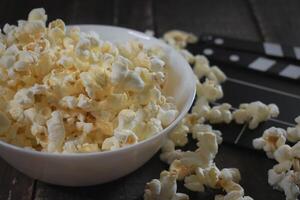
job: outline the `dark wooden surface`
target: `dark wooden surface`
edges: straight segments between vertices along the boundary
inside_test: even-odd
[[[170,29],[180,29],[193,32],[197,34],[206,33],[211,33],[256,41],[269,41],[292,45],[300,45],[300,0],[294,0],[189,0],[69,0],[65,1],[57,0],[0,0],[0,24],[1,28],[5,23],[15,23],[19,19],[26,18],[28,12],[34,7],[44,7],[48,13],[49,19],[61,18],[68,24],[112,24],[131,28],[143,31],[147,29],[154,30],[158,36]],[[158,177],[160,172],[168,166],[163,164],[156,155],[140,169],[126,177],[111,183],[89,187],[72,188],[49,185],[32,179],[18,172],[0,158],[0,199],[17,200],[22,199],[26,200],[33,199],[57,200],[64,199],[86,199],[127,200],[142,199],[145,182]],[[239,145],[252,147],[249,141],[255,136],[259,136],[264,129],[271,126],[287,127],[283,124],[275,121],[268,121],[254,131],[246,130],[236,146],[226,142],[221,145],[216,161],[219,167],[236,167],[240,169],[242,176],[242,184],[247,194],[258,200],[264,200],[268,199],[277,200],[284,199],[283,194],[273,190],[267,183],[267,170],[274,165],[274,161],[268,160],[264,154],[250,149],[240,148]],[[230,102],[236,107],[241,102],[261,99],[267,103],[274,102],[279,104],[283,114],[279,117],[280,121],[291,123],[293,118],[300,113],[300,99],[262,90],[230,81],[224,84],[225,94],[224,101]],[[264,86],[297,95],[300,94],[299,85],[259,74],[234,69],[229,66],[221,66],[229,77]],[[215,127],[223,131],[227,141],[234,141],[241,131],[243,126],[233,125],[226,126],[219,125]],[[214,192],[210,190],[204,193],[190,193],[179,183],[179,191],[189,193],[191,199],[203,199],[208,200],[213,199]]]

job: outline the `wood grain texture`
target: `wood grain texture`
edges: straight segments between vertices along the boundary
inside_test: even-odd
[[[159,35],[170,29],[180,29],[192,32],[196,34],[207,33],[217,34],[227,36],[252,40],[260,40],[262,39],[252,18],[248,4],[245,0],[229,0],[225,1],[213,0],[203,0],[199,1],[187,0],[163,0],[165,1],[156,0],[154,3],[155,22],[157,29]]]
[[[3,200],[31,200],[33,194],[34,186],[34,180],[22,174],[7,164],[4,160],[0,158],[0,199]]]
[[[265,40],[294,44],[298,43],[299,23],[299,15],[297,11],[299,4],[297,0],[268,0],[264,1],[254,0],[229,0],[225,1],[211,0],[147,0],[143,1],[139,0],[70,0],[66,1],[56,0],[26,0],[22,1],[12,0],[0,0],[1,4],[0,11],[0,25],[3,26],[6,22],[15,24],[18,19],[25,19],[29,11],[35,7],[45,7],[50,20],[61,18],[68,24],[90,23],[99,24],[112,24],[131,28],[143,31],[147,29],[155,29],[159,35],[170,29],[180,29],[193,32],[197,34],[210,33],[252,40]],[[142,199],[145,183],[154,178],[158,178],[161,171],[169,167],[159,160],[159,154],[157,154],[142,167],[130,175],[110,183],[88,187],[80,187],[76,188],[56,186],[34,181],[10,167],[10,166],[0,159],[0,199],[25,199],[52,200],[79,199],[132,200],[138,200]],[[273,190],[267,183],[267,172],[276,162],[268,160],[264,154],[226,144],[221,144],[215,163],[220,167],[235,167],[240,169],[242,177],[242,185],[245,189],[245,193],[257,200],[264,200],[268,199],[277,200],[285,199],[283,194]],[[228,66],[220,66],[231,77],[299,94],[298,86],[284,81],[232,68]],[[236,105],[242,101],[248,101],[259,98],[269,101],[273,100],[271,96],[264,97],[262,93],[260,98],[250,94],[255,91],[245,89],[241,92],[248,93],[241,98],[237,95],[241,89],[230,82],[224,85],[225,95],[224,100]],[[214,195],[220,191],[207,190],[203,193],[188,192],[180,181],[178,191],[189,194],[191,200],[214,200]],[[213,126],[216,128],[222,130],[227,134],[233,134],[229,137],[235,138],[241,127],[235,127]],[[248,142],[250,134],[260,135],[261,129],[256,132],[247,132],[247,137],[241,139],[241,143]],[[191,142],[185,149],[195,150],[195,142]],[[271,122],[262,125],[266,128],[273,125]],[[121,166],[116,166],[115,170]],[[288,116],[284,113],[283,117]]]
[[[69,1],[53,0],[50,1],[46,0],[32,0],[16,1],[2,0],[5,6],[0,6],[0,24],[2,27],[5,23],[16,24],[18,19],[26,19],[28,14],[32,8],[37,8],[42,7],[46,10],[48,17],[48,21],[50,21],[59,18],[64,20],[66,24],[112,24],[113,20],[113,1],[105,0],[67,0]]]
[[[264,37],[266,41],[282,43],[292,45],[300,45],[300,39],[299,35],[300,31],[300,22],[299,17],[300,1],[298,0],[249,0],[260,27],[262,31]]]
[[[146,29],[152,30],[154,25],[153,23],[153,19],[152,0],[115,0],[114,23],[116,25],[143,31],[148,30]]]
[[[145,184],[153,178],[158,177],[160,173],[166,166],[159,159],[157,155],[139,169],[131,174],[125,177],[110,183],[99,185],[87,187],[66,187],[56,186],[39,182],[38,182],[37,186],[37,190],[34,199],[39,200],[63,200],[67,199],[78,200],[84,199],[85,200],[101,199],[110,200],[125,200],[142,199]],[[118,168],[123,166],[116,166],[114,170],[118,170]]]

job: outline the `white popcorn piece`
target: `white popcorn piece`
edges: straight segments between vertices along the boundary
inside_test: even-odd
[[[223,140],[222,135],[222,133],[221,132],[217,130],[213,130],[211,126],[206,124],[202,124],[201,123],[194,125],[191,129],[191,130],[193,138],[198,140],[200,139],[202,134],[205,132],[209,132],[215,134],[215,135],[217,139],[217,143],[220,144],[221,144]]]
[[[167,32],[163,35],[163,38],[166,42],[172,46],[173,46],[180,49],[180,48],[184,48],[188,43],[193,43],[197,42],[198,38],[194,35],[193,34],[182,31],[176,30],[172,30]]]
[[[179,52],[186,60],[189,64],[193,64],[195,62],[195,58],[193,54],[187,50],[185,49],[181,49]]]
[[[189,131],[189,129],[184,123],[180,122],[175,128],[172,132],[170,132],[168,136],[170,140],[172,140],[176,146],[183,146],[187,144],[188,142],[188,140],[187,135]]]
[[[129,71],[124,81],[124,87],[126,90],[131,91],[137,92],[143,90],[145,85],[144,81],[142,79],[138,73],[134,71]]]
[[[63,143],[65,138],[65,132],[63,120],[60,112],[58,111],[53,111],[51,115],[52,117],[47,121],[48,137],[48,144],[47,151],[50,152],[60,152],[62,148]]]
[[[77,105],[80,109],[81,108],[85,110],[89,110],[92,109],[93,105],[92,100],[86,96],[82,94],[80,94],[78,98],[78,102]]]
[[[34,97],[34,93],[29,89],[22,89],[20,90],[15,94],[14,99],[15,102],[20,105],[24,108],[27,108],[33,105],[35,101]]]
[[[154,56],[150,58],[151,65],[151,69],[155,72],[161,72],[163,71],[165,66],[165,62],[161,59],[156,56]]]
[[[38,8],[31,10],[31,11],[28,16],[28,21],[41,21],[45,23],[47,20],[47,16],[45,10],[42,8]]]
[[[262,136],[262,137],[254,139],[253,141],[253,145],[255,149],[263,149],[266,153],[269,158],[274,158],[274,153],[277,149],[285,144],[286,140],[286,132],[284,129],[272,127],[266,130],[265,130]]]
[[[195,104],[192,108],[192,114],[196,114],[197,115],[193,116],[190,117],[195,118],[197,119],[196,121],[200,120],[201,123],[201,119],[198,118],[202,118],[201,117],[205,118],[205,117],[210,110],[212,108],[209,105],[209,104],[206,98],[204,97],[198,97]],[[195,119],[193,119],[194,122]],[[196,122],[192,123],[195,124],[195,123]]]
[[[269,119],[273,117],[277,117],[279,115],[279,111],[278,107],[274,104],[272,104],[266,105],[259,101],[257,101],[247,104],[241,104],[239,109],[233,112],[233,117],[236,122],[236,123],[243,124],[241,123],[249,122],[249,128],[251,129],[255,129],[260,123]]]
[[[287,130],[287,140],[291,142],[296,142],[300,140],[300,117],[299,115],[296,119],[295,117],[296,126],[294,127],[288,127]]]
[[[227,77],[223,71],[218,67],[216,66],[212,66],[210,69],[211,73],[213,73],[216,78],[217,82],[221,83],[225,81],[226,81]]]
[[[161,199],[168,200],[188,200],[189,198],[186,194],[178,193],[177,192],[176,174],[167,171],[163,171],[160,175],[160,179],[154,179],[148,183],[146,185],[144,196],[144,200],[163,200]]]
[[[112,66],[111,80],[113,84],[117,84],[123,82],[126,77],[127,77],[128,73],[128,67],[126,62],[121,62],[123,61],[120,57],[119,62],[113,63]]]
[[[102,146],[102,150],[106,151],[107,150],[113,150],[118,149],[120,148],[120,144],[118,139],[115,137],[109,137],[111,138],[107,138],[103,141]]]
[[[158,114],[157,116],[159,120],[161,120],[163,126],[167,126],[171,124],[176,118],[178,114],[178,111],[176,110],[171,109],[169,110],[160,109]]]
[[[227,103],[220,104],[222,105],[212,107],[211,110],[209,110],[205,116],[205,117],[209,122],[213,124],[218,123],[223,123],[223,122],[227,123],[227,124],[231,122],[232,118],[232,115],[230,109],[231,109],[231,105]]]
[[[121,146],[126,146],[130,145],[135,144],[138,142],[138,138],[134,132],[130,130],[122,129],[124,130],[117,130],[117,128],[114,132],[114,136],[119,142]]]
[[[197,77],[199,79],[200,79],[205,76],[207,76],[207,75],[210,71],[210,69],[209,62],[205,56],[200,55],[196,55],[195,58],[195,64],[193,69],[194,73]]]
[[[292,153],[292,148],[288,145],[283,145],[279,147],[274,153],[274,157],[276,161],[280,163],[291,160],[293,156]]]
[[[206,79],[204,83],[197,82],[197,94],[198,96],[202,96],[206,98],[209,102],[213,102],[223,97],[223,91],[221,86],[219,85],[214,81]]]
[[[94,127],[92,123],[78,122],[76,122],[76,126],[77,130],[81,131],[85,134],[87,134],[93,131]]]
[[[179,150],[175,150],[175,145],[173,141],[169,139],[167,139],[167,140],[164,145],[163,145],[161,149],[162,153],[160,155],[160,159],[164,162],[171,164],[174,160],[179,159],[182,157],[182,152]]]
[[[78,99],[76,97],[72,96],[66,96],[62,98],[59,102],[59,103],[62,107],[72,109],[76,108],[78,103]]]
[[[299,186],[296,184],[300,182],[299,181],[300,176],[299,172],[296,172],[292,170],[285,173],[284,172],[277,174],[274,170],[270,169],[268,173],[268,180],[269,184],[273,186],[274,188],[284,192],[286,197],[286,200],[295,200],[299,199],[297,198],[300,193]]]
[[[178,181],[183,179],[187,176],[193,173],[197,167],[206,168],[210,166],[212,164],[216,154],[218,150],[218,146],[215,134],[207,132],[206,132],[200,135],[199,138],[199,142],[197,143],[198,149],[194,152],[189,151],[185,152],[182,152],[180,158],[173,160],[173,161],[170,166],[170,171],[172,172],[176,172]]]

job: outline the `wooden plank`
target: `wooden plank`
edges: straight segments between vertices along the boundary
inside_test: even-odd
[[[108,0],[83,0],[85,1],[78,0],[67,0],[69,1],[53,0],[50,1],[46,0],[30,0],[26,1],[5,1],[5,6],[1,6],[0,10],[2,11],[0,14],[0,25],[2,26],[6,23],[16,24],[18,19],[26,19],[28,14],[32,8],[44,7],[47,13],[49,21],[59,18],[64,20],[66,24],[112,24],[113,20],[113,2]]]
[[[211,0],[194,1],[190,0],[168,0],[162,1],[156,0],[154,5],[155,21],[158,33],[161,34],[171,29],[180,29],[192,32],[196,34],[207,33],[222,35],[227,36],[232,36],[238,38],[253,40],[261,40],[262,38],[258,29],[252,18],[248,4],[245,0],[229,0],[225,1]]]
[[[152,0],[142,0],[144,1],[136,0],[115,0],[115,1],[114,24],[120,26],[126,27],[142,31],[144,31],[148,29],[152,30],[153,28],[153,11]]]
[[[9,165],[1,158],[0,159],[0,200],[30,200],[32,197],[33,192],[34,188],[34,180],[22,174],[16,170],[14,169]]]
[[[249,0],[260,27],[262,31],[263,35],[267,41],[274,42],[282,43],[292,45],[300,45],[300,40],[299,36],[300,28],[300,19],[299,21],[300,13],[299,15],[300,1],[298,0],[262,0],[264,1],[258,0]]]

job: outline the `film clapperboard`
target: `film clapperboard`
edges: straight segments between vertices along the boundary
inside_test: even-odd
[[[284,128],[295,126],[294,118],[300,115],[300,47],[287,46],[274,43],[261,43],[211,35],[202,35],[197,43],[188,46],[188,49],[194,54],[204,54],[209,60],[211,65],[217,65],[227,74],[228,80],[223,84],[224,98],[216,103],[229,102],[235,110],[241,103],[246,103],[259,100],[267,104],[272,103],[277,104],[280,110],[279,118],[271,119],[261,124],[254,130],[248,129],[247,124],[243,125],[238,125],[233,122],[228,125],[213,125],[214,129],[222,130],[224,143],[231,144],[250,149],[253,149],[252,142],[253,139],[261,136],[264,130],[272,126]]]

